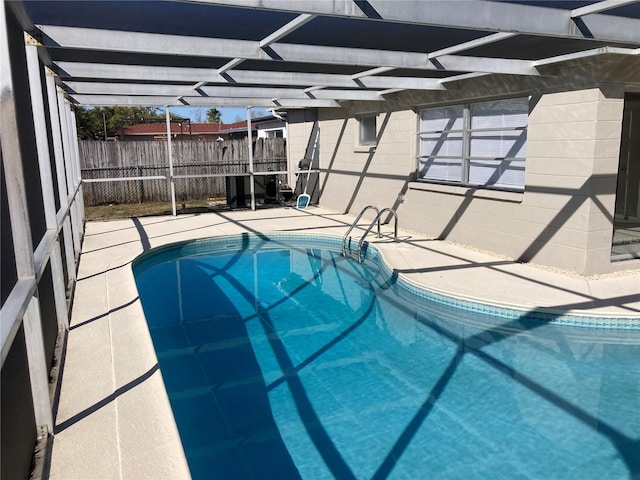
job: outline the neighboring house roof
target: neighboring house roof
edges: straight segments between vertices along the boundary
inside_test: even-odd
[[[280,121],[284,123],[284,119],[287,117],[286,112],[279,112],[277,117],[276,115],[271,114],[264,116],[252,118],[252,123],[260,123],[274,121]]]
[[[220,133],[232,133],[242,131],[247,131],[247,121],[242,121],[240,122],[236,122],[229,124],[221,124]],[[252,130],[256,129],[255,125],[252,124]]]

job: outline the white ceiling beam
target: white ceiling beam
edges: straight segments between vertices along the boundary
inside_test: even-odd
[[[571,17],[575,18],[600,12],[638,2],[638,0],[605,0],[598,2],[578,8],[571,10]]]
[[[439,78],[381,76],[360,77],[356,83],[350,75],[291,72],[234,70],[228,72],[223,76],[217,74],[215,69],[198,68],[130,65],[65,62],[58,62],[57,66],[61,69],[60,74],[63,79],[67,76],[79,78],[104,79],[137,81],[141,79],[152,79],[162,82],[193,82],[197,79],[205,79],[207,83],[227,84],[231,83],[265,85],[284,85],[315,88],[316,87],[358,88],[359,87],[384,89],[393,88],[432,90],[443,89]]]
[[[383,89],[396,88],[422,90],[440,90],[445,89],[440,82],[441,78],[407,77],[377,76],[358,77],[357,81],[365,88],[372,88]]]
[[[110,51],[115,52],[226,58],[271,61],[275,60],[308,63],[321,63],[339,65],[391,66],[422,69],[426,68],[426,55],[421,53],[352,48],[342,48],[322,46],[273,43],[269,48],[269,53],[262,50],[257,41],[253,41],[217,38],[209,38],[134,32],[55,26],[39,26],[48,38],[45,44],[48,47],[58,47]]]
[[[316,17],[316,15],[306,14],[301,14],[293,20],[263,39],[259,43],[259,47],[264,48],[284,37],[291,32],[307,23]],[[235,58],[218,69],[217,73],[221,74],[235,67],[243,62],[244,58]],[[194,87],[194,89],[198,88],[206,84],[208,82],[199,82]]]
[[[331,65],[338,65],[405,68],[416,69],[428,69],[427,58],[426,54],[413,52],[340,47],[276,43],[269,48],[283,61],[315,63]]]
[[[68,94],[72,99],[81,105],[96,106],[161,106],[165,105],[211,107],[223,108],[228,107],[248,107],[246,106],[269,108],[313,108],[340,107],[339,103],[333,100],[317,99],[278,99],[238,98],[214,97],[184,97],[180,100],[173,96],[146,96],[124,95],[96,95]]]
[[[511,74],[520,75],[539,75],[539,73],[535,68],[532,61],[498,58],[488,58],[468,56],[443,55],[429,60],[434,69],[440,70],[466,72]]]
[[[267,56],[259,47],[259,42],[255,41],[196,37],[125,31],[46,25],[36,25],[48,38],[43,41],[44,46],[51,48],[61,47],[129,53],[158,54],[211,57],[268,60]]]
[[[177,55],[211,57],[228,57],[272,61],[276,60],[283,61],[340,65],[355,65],[432,70],[477,71],[525,75],[537,75],[530,61],[492,58],[464,57],[443,56],[429,60],[426,54],[420,53],[354,48],[345,48],[322,46],[275,43],[270,46],[270,54],[265,53],[255,41],[189,37],[185,36],[116,31],[72,27],[42,26],[42,30],[49,38],[47,42],[48,46],[135,53],[152,53],[162,55]]]
[[[235,58],[228,62],[224,65],[218,69],[216,73],[220,75],[242,63],[245,60],[240,58]],[[202,82],[204,83],[202,84],[206,83],[208,82]]]
[[[613,47],[601,47],[603,48],[594,49],[546,58],[534,62],[534,66],[545,66],[579,59],[592,57],[607,54],[627,55],[636,56],[640,55],[640,48],[636,49],[632,49]]]
[[[258,45],[262,48],[267,47],[281,39],[293,31],[309,22],[314,19],[318,15],[306,14],[301,14],[293,20],[289,22],[285,25],[260,41]]]
[[[505,32],[517,34],[538,35],[567,38],[582,38],[591,40],[640,43],[640,21],[632,18],[614,17],[610,15],[593,13],[585,21],[586,31],[576,27],[570,10],[505,2],[484,1],[418,0],[391,1],[387,0],[367,0],[366,4],[372,14],[368,17],[353,0],[312,1],[286,0],[189,0],[193,3],[214,4],[253,9],[283,11],[341,17],[388,21],[393,22],[494,32]]]
[[[328,99],[332,99],[340,101],[345,100],[355,100],[378,101],[384,100],[378,91],[364,90],[333,90],[327,88],[313,91],[306,91],[302,90],[307,98]]]
[[[204,86],[199,89],[207,96],[213,97],[272,98],[297,98],[301,99],[314,98],[341,100],[373,100],[378,101],[383,100],[377,92],[366,90],[333,90],[329,89],[311,93],[303,89],[233,86]],[[110,95],[142,95],[188,97],[196,97],[191,86],[136,83],[107,83],[68,81],[63,83],[75,94]]]
[[[490,75],[486,73],[474,72],[471,73],[456,75],[452,76],[441,79],[439,83],[444,84],[455,82],[458,81],[467,80],[480,77]]]
[[[388,67],[377,67],[379,68],[370,69],[351,75],[351,78],[355,80],[364,77],[372,76],[377,75],[381,73],[386,73],[386,72],[394,70],[394,68]]]
[[[386,95],[399,92],[402,91],[404,91],[404,89],[400,89],[394,88],[396,89],[388,89],[381,92],[380,93],[382,96]]]
[[[427,54],[428,58],[434,58],[455,53],[492,43],[516,36],[514,33],[500,32],[494,34],[488,35],[484,37],[455,45],[439,50],[431,52]]]

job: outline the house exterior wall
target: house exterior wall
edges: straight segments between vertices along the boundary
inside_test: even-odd
[[[269,132],[281,132],[281,136],[286,139],[287,137],[287,133],[284,122],[276,119],[277,120],[256,123],[255,125],[257,129],[257,138],[269,138]]]
[[[291,172],[297,171],[300,160],[304,158],[308,149],[313,129],[314,123],[317,119],[317,112],[306,110],[296,110],[288,112],[287,133],[287,144],[286,144],[288,164],[288,170]],[[288,176],[288,184],[294,189],[297,182],[297,175],[290,173]]]
[[[505,255],[515,259],[550,266],[584,275],[607,273],[618,269],[638,268],[639,261],[611,263],[610,258],[624,96],[624,87],[605,84],[580,88],[531,94],[527,137],[527,153],[524,192],[497,191],[415,181],[416,157],[417,110],[404,109],[377,114],[378,145],[374,148],[358,146],[358,116],[345,110],[323,110],[319,111],[321,152],[320,205],[357,215],[366,204],[396,208],[402,228]],[[306,142],[311,126],[300,113],[289,117],[289,158],[297,158]]]

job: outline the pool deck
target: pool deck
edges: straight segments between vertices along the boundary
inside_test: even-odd
[[[131,268],[131,261],[148,249],[178,241],[247,232],[286,232],[342,236],[354,217],[313,207],[304,211],[288,208],[181,215],[174,217],[151,217],[104,222],[90,222],[86,226],[69,332],[65,352],[50,471],[51,479],[189,479],[189,472],[138,296]],[[640,322],[640,271],[590,278],[563,274],[403,231],[399,232],[400,243],[394,244],[390,237],[390,226],[383,226],[383,238],[368,237],[378,248],[389,265],[412,282],[421,284],[432,290],[468,299],[532,310],[548,309],[559,314],[568,313],[606,317],[618,317],[629,322]]]

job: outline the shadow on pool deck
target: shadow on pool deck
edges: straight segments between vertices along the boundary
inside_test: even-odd
[[[88,230],[79,275],[79,289],[84,282],[93,284],[103,276],[105,285],[108,278],[120,278],[127,273],[127,259],[136,255],[136,244],[146,249],[190,236],[237,233],[238,229],[264,236],[262,231],[265,225],[272,231],[327,230],[333,233],[343,232],[352,219],[335,213],[312,209],[302,212],[265,212],[258,218],[226,212],[189,217],[154,219],[141,219],[135,224],[119,222],[115,227],[99,232]],[[377,470],[376,478],[385,478],[405,451],[423,422],[428,418],[439,398],[446,390],[463,357],[471,354],[505,375],[514,378],[525,388],[535,393],[608,438],[626,464],[632,478],[640,474],[640,459],[635,454],[640,446],[640,440],[629,437],[592,416],[557,392],[548,389],[514,369],[502,363],[482,349],[487,346],[505,339],[509,335],[488,331],[466,340],[451,335],[450,340],[461,346],[411,421],[407,423]],[[426,254],[436,253],[450,259],[452,264],[445,268],[425,263],[415,268],[400,267],[395,270],[408,276],[451,271],[484,270],[506,277],[509,282],[521,282],[566,293],[567,302],[556,302],[554,309],[559,313],[580,309],[587,312],[593,309],[607,306],[633,313],[638,313],[636,306],[640,295],[623,292],[617,296],[593,295],[590,289],[579,290],[563,284],[559,285],[543,276],[531,278],[521,269],[507,271],[500,268],[506,263],[501,260],[479,263],[446,249],[438,251],[438,242],[411,237],[405,243]],[[273,419],[268,403],[263,403],[269,387],[262,382],[245,386],[263,407],[253,418],[245,417],[246,422],[268,425],[264,432],[271,432],[263,437],[230,435],[231,444],[221,443],[218,447],[236,449],[245,447],[244,453],[268,460],[282,459],[282,478],[297,478],[295,468],[279,434],[273,433]],[[56,438],[59,448],[71,449],[73,434],[82,442],[77,429],[68,427],[82,424],[81,420],[93,415],[129,392],[147,383],[158,367],[149,362],[133,380],[123,383],[99,401],[72,411],[56,428],[56,433],[62,433],[62,443]],[[291,387],[296,404],[303,410],[305,417],[312,420],[316,414],[300,382],[295,373],[332,346],[329,341],[303,364],[294,362],[282,348],[282,339],[276,336],[269,339],[278,361],[293,377],[285,379]],[[81,381],[87,375],[92,375],[90,364],[73,345],[73,336],[110,320],[111,315],[122,313],[117,307],[92,315],[88,319],[81,315],[69,336],[72,342],[71,353],[83,367],[83,374],[79,375],[77,369],[72,369],[72,378],[65,378],[64,382]],[[315,443],[332,472],[339,478],[353,478],[353,473],[333,444],[326,431],[314,429]],[[222,384],[215,392],[220,392],[220,404],[226,404],[227,414],[232,414],[241,390],[223,387],[226,382],[219,371],[202,371]],[[193,423],[192,413],[181,404],[175,416],[180,424],[182,417]],[[116,253],[117,267],[103,261],[108,258],[104,251]],[[231,326],[230,335],[247,335],[246,330],[234,330],[238,326]],[[124,305],[130,296],[111,301],[110,305]],[[226,415],[211,392],[216,408],[222,418]],[[429,325],[428,321],[421,319],[428,326],[447,336],[439,325]],[[77,301],[92,301],[93,296],[78,295]],[[268,312],[260,311],[266,327],[269,321]],[[210,435],[205,426],[195,436]],[[197,479],[200,465],[190,466]],[[348,331],[333,340],[338,342],[352,332]],[[234,463],[234,454],[220,461]],[[209,414],[211,404],[205,402],[205,415]],[[136,452],[122,452],[125,460]],[[138,239],[131,239],[131,232],[138,233]],[[58,474],[65,464],[58,461]],[[96,432],[87,430],[88,439]],[[162,369],[163,355],[158,355]],[[241,349],[235,353],[250,354]],[[254,363],[249,372],[259,367]],[[174,390],[179,402],[180,394]],[[129,435],[123,431],[117,435]],[[74,405],[83,405],[75,400]],[[227,227],[237,227],[234,231]]]

